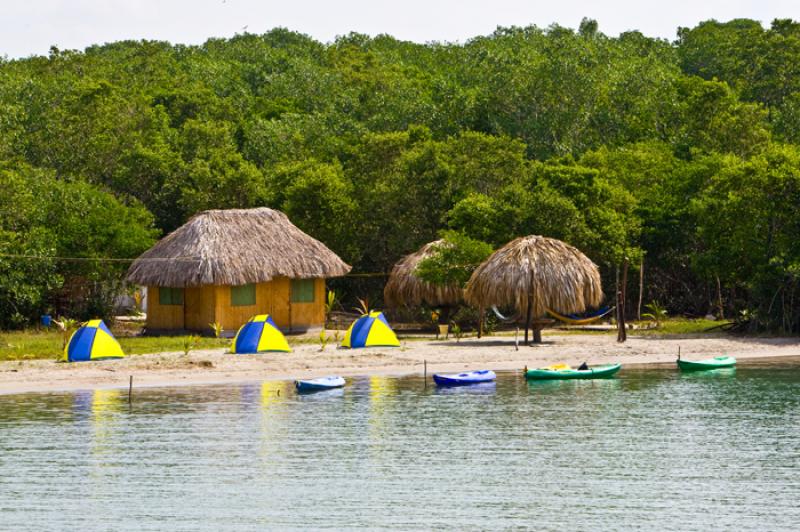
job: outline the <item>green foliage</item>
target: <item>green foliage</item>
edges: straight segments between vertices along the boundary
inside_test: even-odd
[[[332,290],[328,290],[326,294],[325,307],[325,311],[326,319],[328,319],[335,308],[338,304],[337,296],[336,292]]]
[[[369,302],[368,298],[356,298],[358,302],[358,306],[354,307],[353,306],[353,310],[357,312],[361,315],[367,315],[370,313],[370,309]]]
[[[319,337],[320,351],[324,351],[326,348],[328,342],[328,338],[326,330],[323,328],[320,332]]]
[[[651,320],[655,322],[655,327],[659,328],[664,320],[666,320],[668,314],[667,310],[654,300],[649,304],[645,307],[648,311],[647,313],[643,313],[641,317]]]
[[[184,356],[188,357],[191,351],[197,348],[200,343],[200,337],[195,335],[191,335],[183,338],[182,341],[182,348]]]
[[[73,316],[106,315],[128,264],[120,262],[53,260],[56,256],[130,259],[201,209],[267,206],[284,210],[296,225],[327,244],[359,272],[387,272],[397,260],[448,229],[498,248],[517,236],[540,234],[565,240],[599,263],[607,287],[622,261],[645,259],[647,298],[665,301],[672,313],[707,314],[718,276],[732,315],[744,308],[754,309],[764,327],[799,332],[797,218],[793,208],[800,124],[800,23],[776,19],[768,29],[753,20],[709,21],[680,30],[677,43],[649,38],[635,31],[607,37],[595,21],[584,17],[577,32],[557,25],[502,28],[462,44],[414,44],[387,36],[345,35],[326,45],[285,29],[212,40],[198,46],[126,41],[0,63],[0,327],[17,327],[33,321],[48,305]],[[352,300],[355,293],[376,297],[382,286],[340,282],[340,297]]]
[[[473,239],[454,231],[446,231],[442,236],[442,243],[437,246],[435,253],[421,261],[417,267],[415,274],[425,281],[438,286],[452,285],[461,287],[465,286],[475,268],[489,256],[493,250],[489,244]]]
[[[220,338],[223,331],[223,327],[220,323],[215,321],[216,322],[209,323],[209,326],[212,330],[214,334],[214,337],[218,339]]]
[[[0,327],[17,327],[33,320],[57,299],[60,291],[68,291],[74,296],[69,305],[62,305],[57,311],[86,317],[109,317],[113,297],[118,293],[120,276],[128,264],[90,259],[107,257],[120,258],[135,257],[152,244],[158,231],[152,228],[153,216],[133,199],[127,204],[109,193],[87,183],[58,180],[50,172],[34,169],[23,164],[16,165],[0,163],[0,238]],[[81,261],[64,261],[54,257],[82,257]]]

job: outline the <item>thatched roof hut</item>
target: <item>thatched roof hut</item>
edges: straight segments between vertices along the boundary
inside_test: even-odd
[[[578,249],[559,240],[535,235],[515,239],[494,253],[474,271],[467,285],[465,295],[468,303],[483,308],[495,305],[515,308],[518,312],[526,314],[526,339],[532,316],[537,317],[543,316],[548,308],[566,314],[584,311],[588,307],[595,307],[601,303],[603,297],[600,274],[596,265]]]
[[[294,226],[285,214],[268,208],[251,209],[209,210],[197,214],[185,224],[165,237],[133,263],[128,272],[127,281],[148,287],[148,308],[147,325],[150,330],[175,329],[207,330],[209,322],[221,323],[224,329],[237,328],[253,315],[269,313],[282,329],[317,327],[324,324],[325,278],[345,275],[352,269],[326,246]]]
[[[417,266],[425,259],[431,257],[439,246],[446,245],[442,239],[426,244],[417,251],[404,257],[393,267],[384,290],[384,297],[386,304],[392,307],[401,306],[417,306],[424,303],[432,307],[448,307],[455,306],[463,302],[463,290],[460,286],[449,285],[439,286],[424,281],[415,274]]]
[[[208,210],[193,216],[187,223],[168,235],[139,257],[130,267],[127,277],[129,282],[145,285],[179,287],[207,285],[238,285],[267,282],[276,277],[303,278],[325,278],[346,275],[352,268],[322,243],[302,231],[292,224],[284,213],[267,208]]]

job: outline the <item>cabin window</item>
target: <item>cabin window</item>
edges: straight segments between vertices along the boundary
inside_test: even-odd
[[[174,305],[184,305],[184,289],[177,287],[158,287],[159,299],[159,304],[163,306]]]
[[[235,286],[231,286],[231,306],[251,306],[256,304],[256,284],[245,284],[247,285]]]
[[[293,279],[291,285],[291,302],[296,303],[313,303],[315,299],[315,279]]]

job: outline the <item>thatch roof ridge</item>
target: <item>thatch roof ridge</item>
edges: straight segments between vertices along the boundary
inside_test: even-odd
[[[425,282],[416,275],[415,270],[421,261],[433,255],[437,247],[446,243],[441,239],[426,244],[415,252],[407,255],[394,265],[384,290],[384,299],[389,307],[403,306],[417,306],[424,303],[434,307],[439,306],[452,306],[463,302],[463,288],[450,285],[440,286]]]
[[[251,209],[209,210],[198,213],[183,225],[165,237],[133,262],[126,278],[133,283],[155,286],[237,285],[266,282],[276,277],[307,278],[336,277],[347,274],[351,268],[322,243],[300,230],[280,211],[263,207]]]
[[[582,312],[588,307],[597,307],[601,302],[603,297],[600,274],[597,266],[592,261],[576,248],[559,240],[536,235],[517,238],[494,253],[474,271],[466,287],[466,299],[470,304],[481,307],[496,306],[512,306],[522,313],[527,311],[528,294],[531,294],[532,312],[533,316],[542,316],[548,307],[562,313]]]

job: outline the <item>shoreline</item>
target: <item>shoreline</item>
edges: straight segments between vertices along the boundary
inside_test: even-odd
[[[69,364],[46,360],[0,362],[0,395],[61,392],[92,389],[127,389],[132,374],[134,389],[141,388],[216,385],[316,377],[332,374],[348,377],[370,375],[397,376],[422,374],[427,362],[427,373],[462,371],[466,369],[491,369],[502,372],[563,362],[577,365],[584,361],[593,364],[620,362],[625,368],[674,368],[679,346],[684,358],[704,358],[724,354],[736,357],[740,366],[779,365],[800,365],[800,338],[743,338],[727,336],[656,337],[630,337],[626,343],[618,344],[613,335],[546,335],[544,344],[516,349],[513,339],[506,337],[465,338],[458,342],[454,340],[418,340],[403,343],[400,348],[337,349],[333,347],[321,352],[317,345],[305,344],[295,346],[293,353],[270,353],[255,355],[230,355],[225,348],[192,351],[188,357],[181,353],[161,353],[129,356],[125,359]]]

